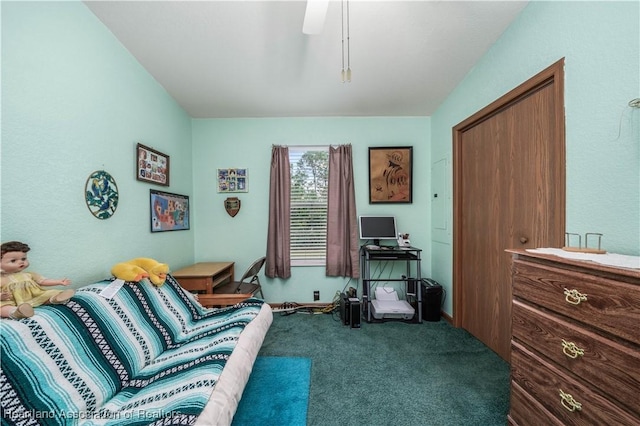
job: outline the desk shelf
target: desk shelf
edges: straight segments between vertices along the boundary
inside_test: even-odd
[[[369,248],[363,245],[360,250],[361,262],[360,261],[363,297],[363,305],[367,322],[373,322],[371,307],[371,303],[373,299],[371,292],[371,284],[379,281],[392,282],[404,282],[408,300],[410,283],[414,282],[415,313],[413,319],[407,321],[422,323],[422,302],[421,279],[421,249],[415,247],[403,248]],[[371,262],[406,262],[406,274],[401,278],[371,278],[370,270]],[[411,273],[415,268],[415,275]],[[409,300],[406,301],[414,305]]]

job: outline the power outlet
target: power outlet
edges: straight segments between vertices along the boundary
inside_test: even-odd
[[[314,290],[313,298],[314,296],[314,301],[319,301],[320,297],[320,294],[318,290],[316,290],[315,292]]]

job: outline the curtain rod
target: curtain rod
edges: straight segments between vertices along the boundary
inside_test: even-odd
[[[315,148],[336,147],[345,145],[350,146],[351,146],[350,142],[345,144],[340,144],[314,145],[302,145],[298,144],[292,145],[285,145],[273,144],[272,147],[290,147],[294,148],[298,147],[303,148]]]

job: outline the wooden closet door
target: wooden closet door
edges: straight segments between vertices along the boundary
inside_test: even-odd
[[[511,330],[511,302],[510,257],[504,250],[509,248],[560,247],[564,239],[565,179],[564,128],[561,61],[530,80],[454,128],[454,325],[463,327],[505,359],[509,360]]]

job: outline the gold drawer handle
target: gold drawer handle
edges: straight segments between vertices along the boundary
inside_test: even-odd
[[[587,296],[586,294],[582,294],[576,290],[575,289],[571,290],[564,288],[565,299],[568,303],[576,305],[580,304],[582,301],[586,301],[587,300]]]
[[[579,356],[583,356],[584,354],[584,350],[575,345],[576,344],[572,342],[568,342],[563,339],[562,340],[562,344],[563,352],[567,357],[575,359]]]
[[[582,404],[576,401],[575,400],[571,395],[564,392],[560,389],[561,404],[569,411],[572,412],[577,411],[581,411],[582,407]]]

